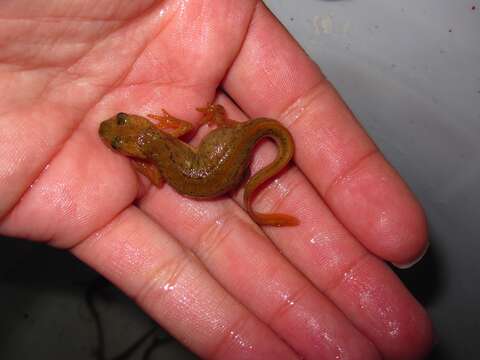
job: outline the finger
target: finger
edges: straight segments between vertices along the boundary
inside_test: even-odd
[[[358,331],[342,313],[327,299],[312,286],[298,271],[293,268],[240,208],[227,199],[214,201],[197,201],[179,197],[177,193],[167,187],[160,190],[152,188],[148,194],[139,204],[141,208],[182,242],[184,246],[194,252],[211,274],[236,298],[265,323],[269,326],[299,354],[308,359],[321,358],[330,359],[342,356],[353,359],[375,359],[380,357],[370,341]],[[289,231],[290,238],[296,232]]]
[[[421,358],[428,350],[431,343],[431,324],[425,311],[405,288],[394,274],[378,259],[369,254],[338,221],[307,180],[299,170],[292,166],[259,194],[254,203],[255,208],[267,213],[278,212],[292,214],[301,220],[301,224],[294,228],[284,228],[264,227],[265,231],[285,256],[323,292],[367,337],[373,341],[385,358]],[[265,143],[260,146],[252,164],[253,173],[264,167],[274,158],[276,150],[273,144]],[[236,196],[237,203],[242,204],[242,194]],[[227,101],[226,108],[230,109],[233,105]],[[237,113],[236,119],[241,115]]]
[[[405,184],[378,151],[339,96],[314,64],[264,7],[259,5],[252,21],[250,30],[237,59],[230,69],[224,83],[224,88],[237,104],[252,117],[267,116],[278,118],[290,129],[296,141],[295,161],[345,226],[372,252],[383,258],[400,264],[410,262],[422,253],[426,245],[426,229],[423,211]]]
[[[214,96],[216,88],[236,55],[247,30],[255,6],[256,0],[237,1],[233,0],[212,0],[208,1],[192,1],[187,4],[177,1],[165,2],[165,9],[155,12],[157,16],[165,11],[169,16],[157,25],[157,33],[144,48],[114,94],[122,105],[137,104],[136,113],[160,113],[163,104],[168,104],[169,111],[176,110],[175,115],[183,119],[191,119],[191,110],[206,103],[201,102]],[[141,28],[136,31],[145,31]]]
[[[356,328],[374,343],[385,358],[413,359],[422,357],[429,349],[432,337],[431,324],[425,311],[405,288],[398,279],[382,261],[368,253],[336,219],[327,207],[318,199],[315,191],[305,180],[300,172],[291,169],[258,196],[255,203],[256,208],[265,213],[280,212],[292,214],[301,219],[301,224],[293,229],[265,228],[265,232],[275,243],[282,253],[295,266],[352,321]],[[263,155],[260,148],[259,156]]]
[[[216,359],[298,359],[296,355],[264,325],[226,293],[201,266],[194,256],[188,254],[166,233],[133,206],[124,211],[110,223],[74,247],[71,251],[82,260],[100,272],[133,298],[141,307],[172,334],[201,357]]]

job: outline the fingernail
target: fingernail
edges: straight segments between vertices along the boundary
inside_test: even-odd
[[[430,245],[430,243],[428,243],[421,254],[415,259],[411,262],[404,264],[400,264],[392,262],[393,263],[391,264],[400,269],[408,269],[412,267],[416,264],[424,257],[428,250]]]

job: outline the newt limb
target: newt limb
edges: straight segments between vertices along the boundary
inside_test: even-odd
[[[159,122],[155,125],[159,130],[168,129],[173,129],[173,131],[168,133],[175,137],[180,137],[188,133],[193,130],[193,125],[189,122],[179,119],[169,114],[166,110],[162,109],[163,115],[149,114],[146,116]]]

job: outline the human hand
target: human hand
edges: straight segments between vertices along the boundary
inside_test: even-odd
[[[387,163],[326,79],[261,3],[249,0],[97,2],[0,2],[1,79],[0,176],[0,234],[27,238],[69,250],[120,287],[159,323],[196,353],[205,358],[283,359],[288,358],[411,359],[423,357],[431,345],[431,325],[425,312],[381,259],[406,264],[420,256],[426,245],[426,226],[422,210],[398,175]],[[108,150],[97,136],[98,122],[120,111],[144,114],[166,109],[178,117],[198,121],[200,115],[191,110],[214,99],[226,106],[231,118],[266,116],[279,119],[291,131],[296,143],[295,164],[259,194],[253,206],[261,212],[280,211],[300,218],[299,227],[259,229],[242,210],[240,198],[196,202],[176,194],[168,185],[160,189],[149,186],[137,176],[126,159]],[[275,149],[267,143],[259,147],[253,167],[257,169],[270,160]]]

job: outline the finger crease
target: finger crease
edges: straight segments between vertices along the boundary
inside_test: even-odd
[[[358,257],[347,266],[343,272],[339,272],[337,277],[333,278],[326,286],[322,287],[321,291],[331,298],[331,294],[342,284],[346,281],[352,278],[352,274],[354,270],[361,266],[366,260],[370,258],[370,254],[366,251]]]
[[[305,284],[294,291],[290,293],[281,295],[281,303],[276,309],[266,323],[270,326],[274,327],[275,320],[285,317],[286,314],[294,308],[294,307],[301,299],[307,292],[310,286],[309,282]]]
[[[308,109],[314,101],[320,98],[332,88],[330,84],[326,78],[322,78],[310,88],[303,93],[292,101],[286,106],[284,110],[280,111],[279,119],[281,119],[284,126],[290,129],[302,118],[303,118],[303,114],[308,113]]]
[[[347,179],[349,179],[351,174],[358,170],[364,162],[375,155],[379,153],[378,149],[376,147],[357,159],[358,160],[350,164],[350,166],[343,171],[336,175],[329,185],[326,188],[322,195],[324,199],[328,199],[330,193],[335,186],[343,182]]]
[[[243,312],[238,318],[232,325],[229,329],[225,329],[225,333],[216,346],[208,358],[213,359],[217,358],[220,359],[224,359],[226,354],[230,354],[235,353],[235,345],[239,343],[244,336],[242,334],[248,323],[252,319],[248,312]]]
[[[184,255],[175,257],[171,260],[164,263],[150,273],[149,278],[141,288],[138,293],[133,296],[133,299],[138,303],[147,308],[149,303],[156,304],[161,301],[161,299],[177,286],[179,277],[186,267],[192,262],[192,258],[185,253]]]
[[[209,224],[206,230],[200,237],[199,241],[194,245],[193,250],[196,255],[205,263],[208,263],[208,261],[218,249],[220,249],[225,240],[227,240],[233,232],[235,230],[243,227],[242,221],[235,215],[223,211],[211,224]]]

